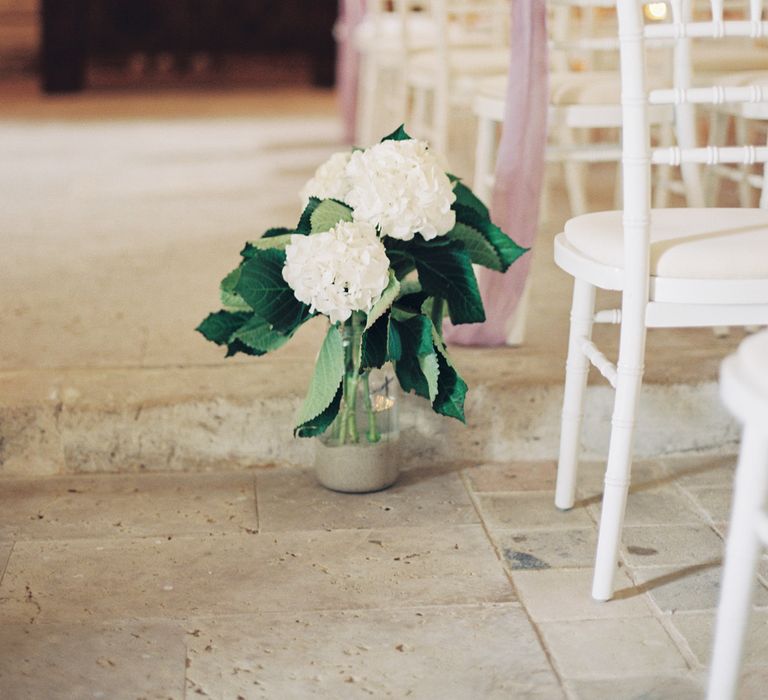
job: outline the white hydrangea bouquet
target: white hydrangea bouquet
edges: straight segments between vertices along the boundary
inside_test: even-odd
[[[305,206],[296,229],[272,228],[243,248],[241,264],[220,283],[223,310],[210,314],[197,329],[205,338],[227,348],[227,354],[263,355],[284,345],[304,322],[317,315],[327,316],[329,323],[306,398],[298,416],[295,436],[310,437],[324,433],[335,420],[340,444],[379,440],[369,401],[369,420],[358,430],[355,396],[371,370],[390,362],[402,390],[427,398],[437,413],[464,421],[464,403],[467,386],[451,363],[442,335],[442,320],[446,310],[453,324],[483,322],[485,315],[472,263],[503,272],[525,251],[491,222],[487,208],[460,180],[444,172],[425,142],[411,139],[402,127],[370,148],[337,154],[319,168],[302,192]]]

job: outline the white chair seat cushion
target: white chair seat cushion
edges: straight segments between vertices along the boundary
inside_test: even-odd
[[[650,275],[680,279],[768,279],[768,210],[725,208],[687,208],[683,209],[659,209],[651,211]],[[563,236],[570,246],[597,263],[621,269],[624,264],[624,248],[621,210],[586,214],[572,219],[566,223]]]
[[[620,104],[620,79],[617,72],[589,71],[587,72],[571,72],[551,73],[549,79],[550,103],[559,106],[581,104]]]
[[[478,47],[457,47],[449,51],[449,69],[455,73],[478,75],[489,75],[506,73],[509,68],[510,56],[508,48]],[[438,54],[434,51],[424,51],[414,55],[408,65],[409,72],[414,74],[425,73],[433,74],[438,69]]]
[[[768,396],[768,331],[764,331],[744,340],[739,347],[737,354],[743,377],[751,385],[759,387],[764,394]]]

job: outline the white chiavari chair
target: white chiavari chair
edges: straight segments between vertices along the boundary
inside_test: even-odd
[[[437,28],[431,18],[420,11],[418,3],[413,0],[367,0],[365,8],[365,18],[356,29],[353,40],[360,57],[356,132],[358,145],[367,146],[379,139],[381,128],[388,129],[394,124],[404,123],[406,116],[406,92],[405,77],[409,56],[416,52],[435,47]]]
[[[695,105],[767,101],[768,92],[757,86],[729,87],[673,87],[649,90],[646,78],[646,46],[658,40],[675,40],[675,72],[690,71],[690,42],[692,38],[719,40],[726,37],[768,36],[768,23],[761,21],[761,0],[752,0],[748,21],[725,21],[721,0],[713,0],[711,19],[690,21],[688,0],[671,0],[672,18],[666,23],[646,24],[638,0],[618,0],[622,87],[623,135],[623,210],[589,214],[569,220],[555,241],[555,263],[574,277],[574,284],[555,504],[565,510],[574,505],[583,400],[590,363],[616,388],[592,593],[594,599],[607,600],[612,597],[631,471],[634,427],[644,368],[647,328],[738,326],[768,323],[768,211],[757,209],[652,209],[650,205],[650,164],[698,166],[720,163],[768,162],[768,146],[651,148],[648,112],[650,105]],[[618,323],[621,329],[617,363],[610,361],[592,340],[592,327],[594,323]],[[618,290],[622,295],[621,309],[595,311],[595,288]],[[690,75],[677,76],[676,85],[690,85]]]
[[[511,11],[509,0],[423,0],[421,4],[424,15],[430,18],[437,28],[435,49],[415,53],[408,62],[406,83],[409,94],[409,115],[407,123],[410,132],[416,137],[429,140],[438,152],[448,154],[452,118],[468,112],[479,80],[484,77],[505,74],[509,67],[509,24]],[[415,19],[409,14],[406,18],[406,33],[409,34],[409,23]]]
[[[548,163],[562,166],[571,215],[580,215],[594,208],[589,205],[587,169],[592,163],[620,163],[621,151],[618,135],[621,125],[620,78],[618,71],[618,41],[615,18],[615,0],[554,0],[550,5],[550,91]],[[507,76],[495,76],[479,81],[473,107],[477,123],[474,187],[484,201],[492,188],[499,127],[503,121],[507,84]],[[702,204],[701,189],[696,173],[689,172],[683,182],[672,182],[668,167],[662,166],[655,174],[656,191],[655,204],[665,207],[669,192],[673,190],[694,204]],[[655,106],[648,112],[657,140],[665,145],[672,145],[675,138],[675,111],[669,106]],[[682,119],[683,139],[691,146],[695,137],[692,123]],[[658,51],[660,61],[670,53]],[[621,182],[617,176],[617,194]]]
[[[768,331],[744,340],[735,354],[727,358],[722,365],[720,387],[724,403],[743,425],[742,441],[734,483],[734,489],[715,632],[707,696],[708,700],[733,700],[737,697],[739,676],[760,552],[768,545],[768,515],[765,511],[768,494],[768,370]]]

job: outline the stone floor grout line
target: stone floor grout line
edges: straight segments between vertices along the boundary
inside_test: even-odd
[[[258,491],[258,475],[254,474],[253,477],[252,489],[254,510],[256,519],[256,534],[262,534],[262,519],[259,511],[258,498],[259,489]]]
[[[460,478],[477,514],[484,532],[500,563],[518,602],[532,629],[552,671],[557,679],[559,685],[568,700],[577,700],[569,695],[565,685],[565,679],[561,673],[551,652],[545,642],[544,636],[525,605],[515,585],[511,574],[485,520],[480,503],[470,485],[466,470],[461,470]]]
[[[3,565],[2,570],[0,570],[0,585],[1,585],[9,564],[12,555],[16,544],[15,540],[10,543],[11,545],[10,549]]]
[[[687,640],[674,625],[671,620],[671,616],[664,612],[654,599],[649,590],[645,590],[642,594],[645,598],[651,610],[653,617],[658,620],[668,636],[680,653],[688,667],[689,671],[693,671],[698,669],[700,665]],[[625,572],[635,586],[639,588],[644,584],[638,582],[634,574],[634,568],[627,566]],[[658,568],[656,567],[645,567],[648,568]]]

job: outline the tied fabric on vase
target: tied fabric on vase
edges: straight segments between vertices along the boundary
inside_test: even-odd
[[[319,436],[332,426],[337,444],[375,443],[382,438],[376,412],[382,409],[366,389],[357,400],[360,387],[367,388],[371,372],[390,362],[400,388],[426,398],[435,412],[464,421],[464,403],[467,387],[449,357],[442,334],[443,316],[446,312],[454,325],[481,322],[485,315],[472,264],[503,272],[526,251],[491,222],[487,209],[461,181],[444,172],[425,142],[410,139],[402,127],[369,149],[334,155],[322,165],[300,193],[305,207],[296,228],[273,228],[243,247],[240,264],[221,282],[222,310],[209,315],[196,329],[208,340],[227,348],[227,357],[239,353],[259,356],[282,347],[305,322],[324,315],[328,324],[307,395],[298,416],[294,434],[299,437]]]
[[[512,4],[511,60],[502,133],[498,151],[492,206],[493,218],[523,246],[531,248],[536,238],[541,190],[543,181],[547,133],[548,85],[546,11],[546,0],[522,0]],[[446,327],[445,338],[451,344],[481,346],[497,346],[506,344],[509,326],[518,307],[530,269],[531,259],[529,254],[505,274],[486,269],[480,271],[478,281],[486,312],[486,321],[480,324]]]

